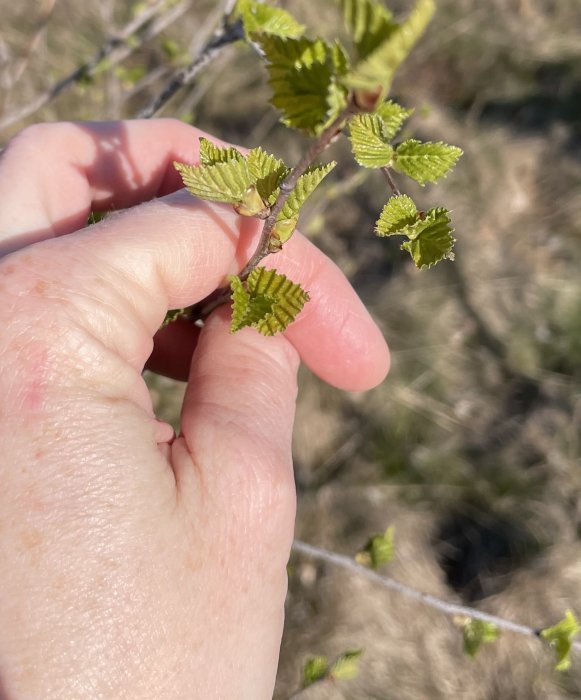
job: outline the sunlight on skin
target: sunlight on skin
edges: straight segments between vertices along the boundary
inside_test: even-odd
[[[0,240],[5,256],[0,262],[1,391],[0,428],[2,491],[0,495],[0,563],[10,574],[0,580],[0,677],[8,697],[239,698],[271,698],[282,631],[287,562],[293,535],[295,499],[290,448],[299,354],[314,372],[334,385],[353,390],[369,389],[384,378],[389,360],[384,339],[339,269],[298,233],[275,261],[282,271],[289,271],[310,290],[312,301],[286,335],[265,338],[249,328],[231,336],[226,309],[214,313],[202,331],[179,323],[154,336],[168,309],[196,303],[244,265],[258,232],[255,222],[242,221],[230,208],[199,202],[183,191],[171,161],[196,162],[199,131],[175,120],[145,122],[40,125],[26,130],[10,144],[0,160],[0,200],[9,204],[0,210]],[[141,372],[154,348],[151,364],[182,377],[190,366],[179,438],[156,420]],[[89,228],[83,228],[90,210],[126,209]]]

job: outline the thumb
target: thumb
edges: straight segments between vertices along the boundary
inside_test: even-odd
[[[178,501],[193,533],[192,541],[211,542],[210,551],[204,559],[205,581],[214,600],[218,597],[212,624],[224,633],[207,638],[206,657],[213,659],[236,658],[257,698],[271,696],[282,633],[284,602],[287,586],[286,568],[293,537],[295,510],[295,495],[291,454],[291,436],[296,394],[297,353],[284,337],[263,338],[249,328],[231,336],[226,313],[217,312],[209,320],[202,332],[194,356],[181,419],[182,435],[172,444],[172,464],[176,478]]]

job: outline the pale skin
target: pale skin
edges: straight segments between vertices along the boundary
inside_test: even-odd
[[[200,301],[246,263],[259,235],[256,221],[238,217],[230,208],[198,201],[183,191],[171,161],[196,162],[199,130],[172,120],[109,123],[37,125],[19,133],[0,157],[0,694],[2,700],[111,698],[116,700],[271,699],[282,633],[287,563],[293,536],[295,497],[290,449],[299,358],[324,380],[346,390],[366,390],[382,381],[390,359],[382,336],[339,269],[299,233],[268,263],[304,285],[313,299],[286,334],[266,339],[250,328],[231,336],[226,308],[214,313],[202,331],[183,322],[156,334],[167,310]],[[188,381],[179,436],[155,417],[142,373],[147,361],[152,368]],[[84,228],[90,210],[125,209],[99,224]]]

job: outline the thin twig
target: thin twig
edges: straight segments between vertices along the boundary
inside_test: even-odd
[[[494,624],[500,629],[530,637],[538,638],[541,630],[466,606],[445,601],[433,595],[424,593],[410,586],[385,575],[381,575],[372,570],[360,565],[349,557],[308,544],[296,539],[293,544],[293,550],[320,561],[342,568],[365,578],[381,586],[436,610],[448,616],[453,617],[457,616],[466,617]],[[581,652],[581,642],[573,642],[573,647]]]
[[[382,167],[381,170],[387,181],[390,188],[395,196],[401,196],[401,192],[397,186],[394,180],[388,167]]]
[[[176,72],[161,92],[145,107],[138,113],[138,118],[146,119],[155,116],[176,93],[191,82],[216,56],[222,48],[243,38],[244,34],[241,20],[231,20],[231,5],[229,1],[224,12],[221,24],[204,46],[201,51],[188,66]]]
[[[357,106],[350,102],[314,142],[281,184],[279,196],[268,216],[265,220],[259,241],[253,254],[239,275],[242,280],[246,280],[250,273],[265,257],[274,252],[271,246],[272,234],[278,217],[289,198],[295,189],[299,179],[322,153],[327,148],[332,144],[336,137],[340,134],[349,118],[356,112]],[[188,310],[188,316],[195,321],[204,319],[217,308],[230,300],[231,288],[227,286],[215,291],[210,297],[195,305]]]
[[[279,196],[268,217],[265,221],[259,242],[254,253],[240,274],[241,279],[245,279],[252,270],[271,252],[270,245],[272,233],[278,217],[287,201],[297,185],[299,179],[322,153],[335,139],[341,132],[350,116],[354,114],[356,109],[352,102],[348,104],[325,131],[314,141],[299,162],[281,184]]]
[[[103,61],[107,60],[110,66],[120,63],[142,46],[164,30],[186,12],[191,5],[191,0],[184,0],[166,12],[161,13],[167,6],[167,0],[159,0],[148,7],[106,42],[91,59],[54,84],[28,104],[21,107],[0,120],[0,129],[5,128],[33,114],[52,101],[64,91],[82,80],[92,76]],[[139,36],[139,42],[132,42],[128,40],[146,28]],[[148,28],[148,23],[155,19]]]

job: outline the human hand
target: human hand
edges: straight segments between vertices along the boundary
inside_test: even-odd
[[[276,258],[276,267],[310,290],[311,301],[285,335],[266,339],[249,328],[230,336],[226,312],[213,313],[203,330],[179,322],[155,334],[168,309],[189,305],[205,297],[246,263],[258,233],[255,220],[238,218],[229,208],[198,201],[183,191],[171,161],[194,162],[200,132],[177,121],[39,125],[25,130],[10,143],[0,159],[0,305],[0,697],[7,700],[107,698],[192,700],[271,698],[282,630],[287,561],[292,540],[295,502],[290,447],[299,355],[316,374],[336,386],[357,391],[377,384],[387,372],[388,354],[382,337],[339,270],[298,233]],[[153,368],[188,380],[179,436],[155,418],[142,371],[148,359]],[[89,211],[127,209],[85,229]]]

